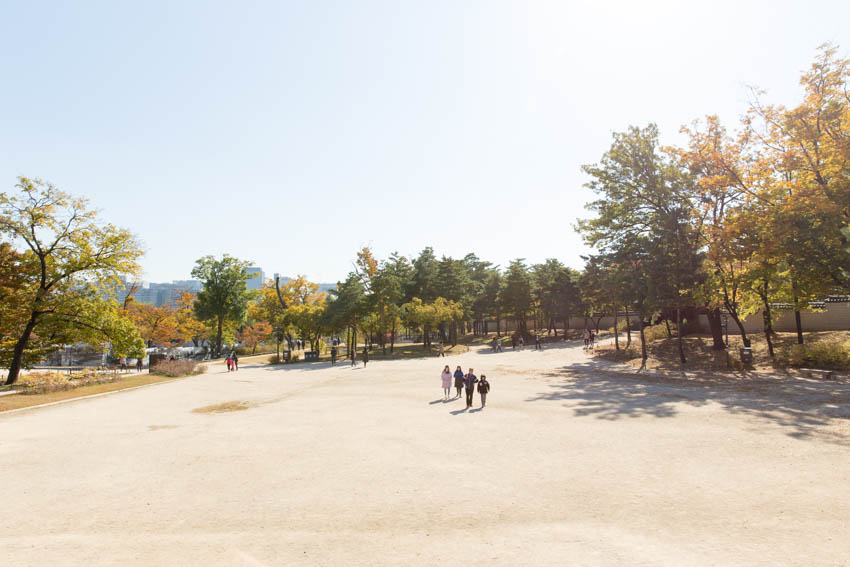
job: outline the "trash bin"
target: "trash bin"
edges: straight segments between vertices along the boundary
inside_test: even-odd
[[[282,354],[283,354],[283,358],[284,362],[289,362],[291,358],[291,351],[289,350],[284,350]]]
[[[741,363],[748,364],[753,364],[753,353],[751,347],[741,347],[739,350],[740,359]]]

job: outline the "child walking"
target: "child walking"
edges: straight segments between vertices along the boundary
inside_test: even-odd
[[[461,394],[464,383],[464,374],[460,366],[458,365],[456,370],[454,373],[454,384],[457,391],[456,397],[459,398],[461,397]]]
[[[484,408],[486,404],[486,397],[490,390],[490,384],[487,380],[486,376],[482,375],[478,384],[477,388],[481,398],[481,407]]]
[[[448,365],[445,365],[444,369],[441,374],[441,381],[444,394],[444,400],[448,400],[450,394],[452,383],[452,374]]]

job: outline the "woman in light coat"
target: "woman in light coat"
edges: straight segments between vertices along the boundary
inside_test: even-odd
[[[452,385],[452,372],[447,364],[441,374],[442,387],[444,392],[444,400],[448,400],[450,393]]]

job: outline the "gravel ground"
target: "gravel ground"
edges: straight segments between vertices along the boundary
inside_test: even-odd
[[[205,375],[107,396],[0,416],[0,473],[5,482],[0,508],[0,557],[3,565],[523,565],[592,564],[621,565],[846,565],[850,557],[850,385],[789,378],[736,381],[622,374],[612,365],[590,359],[578,345],[493,354],[483,349],[449,358],[370,362],[368,368],[320,363],[283,368],[246,365],[233,374],[216,365]],[[485,410],[465,411],[462,399],[443,402],[439,376],[443,362],[488,375],[493,388]]]

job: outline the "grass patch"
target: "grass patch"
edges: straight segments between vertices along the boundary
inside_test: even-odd
[[[213,413],[223,413],[246,410],[252,405],[245,401],[229,401],[223,403],[205,406],[193,409],[192,413],[202,413],[206,414]]]
[[[128,375],[129,376],[110,382],[77,387],[69,390],[55,391],[46,393],[26,395],[19,394],[0,397],[0,412],[28,407],[87,396],[95,394],[117,391],[129,388],[168,381],[174,378],[154,376],[147,374]]]

